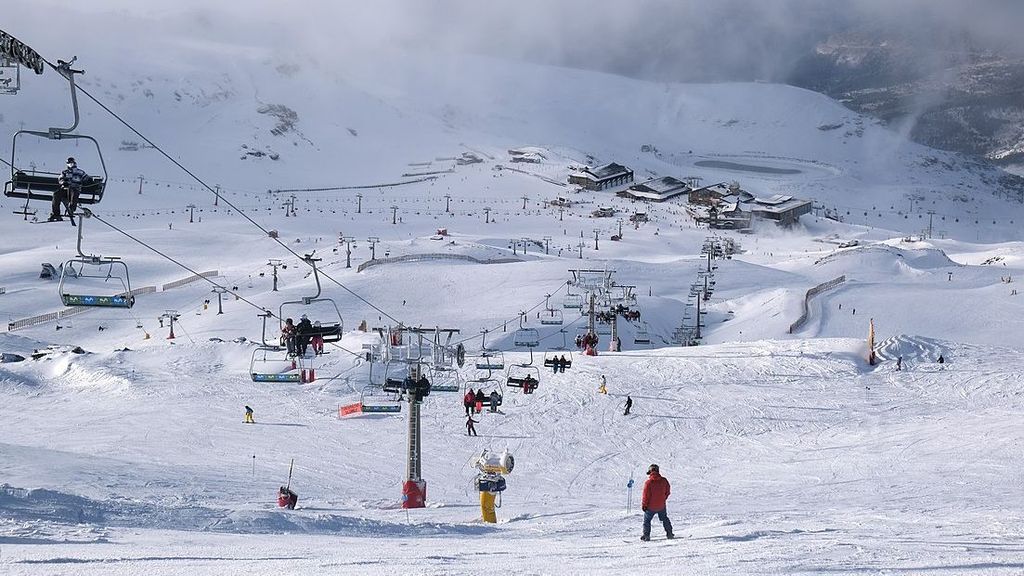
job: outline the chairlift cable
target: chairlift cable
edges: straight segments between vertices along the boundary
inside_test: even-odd
[[[217,195],[221,202],[232,209],[291,254],[302,260],[302,256],[278,238],[272,237],[268,229],[251,218],[226,198],[222,196],[203,180],[134,127],[84,88],[77,85],[78,90],[131,131],[151,146],[168,160],[187,174],[211,193]],[[326,273],[322,273],[323,276],[374,310],[393,321],[400,324],[399,320]],[[48,65],[57,70],[56,66],[47,61]]]

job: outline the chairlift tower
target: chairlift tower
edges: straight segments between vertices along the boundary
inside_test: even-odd
[[[161,315],[161,318],[169,320],[169,334],[166,339],[175,339],[174,326],[174,322],[180,318],[180,314],[175,310],[166,310],[164,314]]]
[[[273,268],[272,278],[273,276],[273,286],[272,291],[278,291],[278,275],[277,271],[278,267],[284,267],[282,261],[278,259],[270,259],[267,264]]]
[[[599,229],[595,229],[593,230],[595,235],[594,237],[595,243],[594,249],[599,251],[599,247],[598,243],[600,230]]]
[[[392,210],[392,224],[395,225],[397,224],[397,212],[399,208],[397,205],[394,205],[389,208]]]
[[[194,211],[196,208],[195,204],[190,204],[186,206],[186,209],[188,209],[190,213],[190,217],[189,221],[190,223],[194,223]]]
[[[218,310],[217,315],[223,315],[222,298],[223,294],[227,292],[227,288],[220,286],[218,286],[214,288],[213,287],[212,292],[217,294],[218,302]]]
[[[358,193],[356,194],[357,202],[357,214],[361,214],[361,202],[363,197],[363,193]]]
[[[380,242],[380,238],[378,237],[371,236],[367,238],[367,242],[370,243],[371,255],[371,260],[375,260],[375,248],[376,244]]]
[[[352,242],[355,240],[354,237],[348,236],[342,236],[339,241],[343,242],[346,246],[346,268],[351,268],[351,256]]]
[[[445,211],[446,213],[450,213],[450,203],[452,196],[449,194],[445,194],[444,198],[446,199],[446,207]]]

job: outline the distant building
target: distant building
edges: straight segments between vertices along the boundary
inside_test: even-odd
[[[692,189],[690,184],[670,176],[647,180],[642,183],[635,184],[623,191],[616,194],[619,196],[639,200],[661,202],[680,195],[689,193]]]
[[[589,190],[598,191],[625,185],[634,181],[634,172],[626,167],[616,163],[610,163],[599,167],[593,168],[588,167],[569,175],[568,183],[578,185]]]
[[[783,226],[791,226],[797,223],[801,215],[810,213],[812,209],[812,201],[804,200],[785,195],[776,194],[768,198],[756,198],[748,204],[753,217],[774,221]]]
[[[543,153],[541,153],[539,149],[531,147],[525,147],[527,148],[509,149],[508,151],[510,158],[510,162],[515,163],[542,163],[546,158]]]

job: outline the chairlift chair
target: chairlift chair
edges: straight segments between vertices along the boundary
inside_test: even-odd
[[[584,303],[582,294],[566,294],[563,301],[563,308],[568,309],[582,309]]]
[[[650,344],[651,340],[649,335],[647,322],[643,322],[638,324],[634,335],[634,344]]]
[[[70,259],[62,265],[58,291],[65,306],[131,308],[134,303],[127,264],[115,257],[105,257],[84,254],[81,247],[84,224],[84,218],[92,215],[86,208],[79,216],[79,224],[77,230],[77,256]],[[115,292],[110,287],[109,281],[115,281],[119,289]]]
[[[540,318],[540,323],[543,325],[563,325],[563,315],[561,310],[551,309],[546,309],[542,314]]]
[[[514,333],[513,342],[516,347],[520,347],[533,348],[539,346],[539,334],[536,328],[520,328]]]
[[[387,386],[380,386],[368,385],[361,390],[360,397],[361,413],[375,413],[392,414],[401,412],[402,405],[397,392],[387,392]]]
[[[337,342],[341,340],[343,329],[343,318],[335,301],[330,298],[321,298],[321,285],[316,264],[321,259],[314,259],[311,254],[303,257],[304,261],[311,265],[317,289],[316,294],[308,297],[304,296],[300,300],[281,302],[278,318],[282,331],[287,317],[284,309],[298,307],[300,312],[302,308],[318,303],[326,303],[331,306],[325,309],[329,311],[333,308],[329,321],[318,320],[321,326],[314,326],[313,330],[303,335],[311,337],[319,335],[325,343]],[[337,322],[333,321],[336,315]]]
[[[253,382],[300,382],[300,373],[298,368],[288,356],[285,348],[278,346],[261,345],[254,350],[251,359],[249,372]]]
[[[462,380],[457,370],[438,366],[431,369],[431,392],[460,392],[462,389]]]
[[[28,173],[16,167],[18,143],[23,135],[48,140],[69,140],[89,142],[96,151],[102,176],[90,175],[84,181],[77,200],[78,205],[98,204],[101,200],[108,180],[108,175],[101,149],[95,138],[87,135],[74,133],[80,119],[74,75],[83,71],[70,69],[71,63],[60,62],[57,71],[69,81],[74,119],[73,125],[67,128],[50,128],[46,131],[22,130],[17,131],[12,139],[11,164],[11,180],[4,185],[4,196],[25,199],[26,201],[37,200],[52,202],[55,194],[60,189],[59,172],[35,171]]]
[[[475,366],[478,370],[503,370],[505,366],[503,354],[500,350],[483,350],[476,359]]]
[[[507,376],[506,382],[508,386],[521,389],[524,394],[532,394],[540,382],[540,369],[533,365],[518,364],[510,366]]]

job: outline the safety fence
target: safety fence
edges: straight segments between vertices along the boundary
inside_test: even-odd
[[[434,253],[428,253],[424,254],[414,254],[392,257],[375,259],[363,262],[357,268],[357,272],[361,272],[369,267],[382,264],[387,264],[403,262],[410,262],[426,260],[455,260],[466,261],[481,264],[501,264],[506,263],[521,262],[522,260],[515,258],[501,258],[485,260],[479,259],[471,256],[456,254]]]
[[[14,331],[43,323],[63,319],[93,310],[93,307],[69,307],[59,311],[42,314],[9,322],[7,326],[8,333]],[[195,275],[163,285],[160,289],[162,291],[188,284],[202,278],[214,277],[219,275],[217,271],[210,271]],[[134,296],[158,292],[158,286],[145,286],[132,289],[127,295]]]
[[[799,319],[790,325],[789,332],[791,334],[802,328],[809,318],[809,302],[815,296],[823,292],[831,289],[845,282],[846,278],[844,275],[818,285],[808,290],[805,295],[802,305],[803,310]]]
[[[219,276],[218,271],[207,271],[165,284],[161,288],[161,290],[166,290],[182,286],[205,278],[209,278]]]

